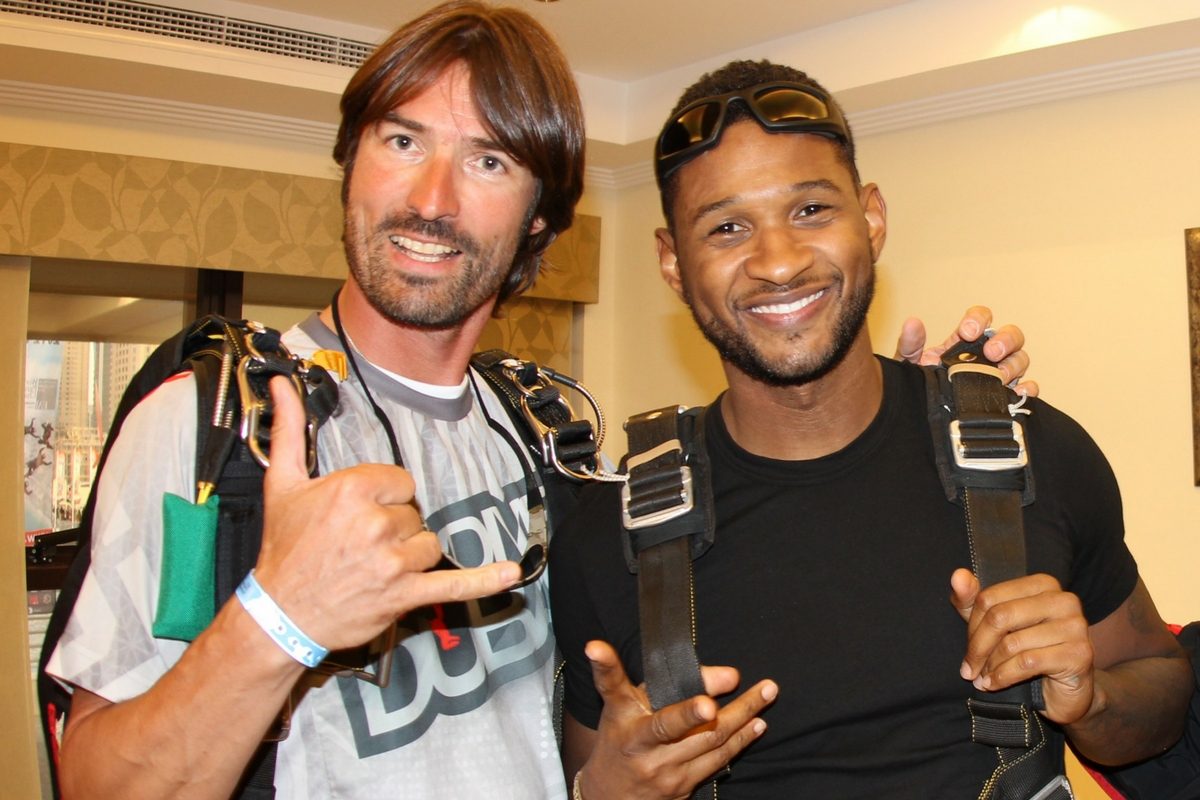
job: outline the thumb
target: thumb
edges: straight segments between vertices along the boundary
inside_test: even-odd
[[[265,485],[268,490],[284,490],[299,482],[307,481],[309,477],[307,465],[307,446],[305,433],[306,417],[304,406],[293,384],[283,376],[274,376],[269,384],[273,406],[273,416],[270,438],[270,467],[266,470]]]
[[[902,325],[894,357],[897,359],[909,361],[916,363],[921,355],[926,339],[926,332],[923,324],[920,319],[909,317]]]
[[[632,685],[620,662],[617,652],[607,642],[597,640],[588,642],[585,648],[585,654],[591,663],[594,686],[604,701],[606,706],[632,689]]]
[[[951,590],[950,601],[965,622],[970,620],[974,604],[981,587],[979,580],[971,571],[961,567],[951,575]]]

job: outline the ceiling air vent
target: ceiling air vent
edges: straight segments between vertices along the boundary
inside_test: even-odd
[[[152,34],[356,68],[375,48],[369,43],[194,11],[136,2],[112,2],[105,0],[0,0],[0,11]]]

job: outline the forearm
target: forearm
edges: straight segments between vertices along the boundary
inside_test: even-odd
[[[1192,688],[1192,672],[1186,656],[1181,652],[1164,656],[1142,658],[1115,665],[1105,670],[1095,670],[1095,687],[1091,709],[1081,720],[1065,727],[1066,733],[1079,753],[1096,763],[1110,765],[1124,764],[1159,754],[1175,743],[1180,736]]]
[[[182,658],[147,693],[116,705],[97,699],[72,712],[61,750],[61,776],[65,797],[227,798],[231,795],[248,762],[304,669],[270,640],[235,600],[228,602],[211,625],[185,652]]]

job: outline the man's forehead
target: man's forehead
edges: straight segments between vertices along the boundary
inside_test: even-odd
[[[392,121],[417,130],[430,130],[440,127],[454,126],[465,136],[482,144],[497,145],[497,137],[477,101],[469,68],[460,62],[455,62],[435,75],[429,85],[397,102],[382,118],[382,122]]]

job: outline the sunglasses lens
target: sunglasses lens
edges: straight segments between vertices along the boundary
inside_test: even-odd
[[[830,116],[826,104],[812,95],[789,88],[768,88],[754,95],[755,106],[766,123],[784,123],[796,120],[806,120],[825,119]]]
[[[659,141],[659,158],[681,152],[710,137],[713,133],[720,114],[720,103],[710,102],[693,108],[680,115],[663,132]]]
[[[546,548],[538,543],[529,546],[519,563],[521,570],[521,578],[517,585],[523,586],[533,582],[542,574],[546,565]]]

